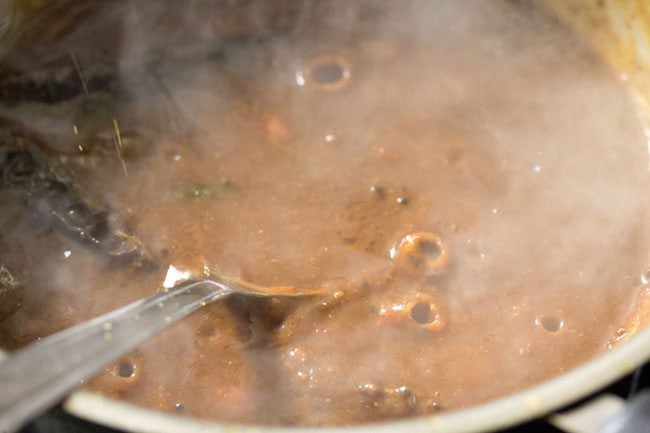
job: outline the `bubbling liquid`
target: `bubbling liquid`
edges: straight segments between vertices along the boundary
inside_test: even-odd
[[[109,367],[88,385],[95,391],[154,409],[231,422],[279,425],[344,425],[431,414],[477,404],[508,394],[556,376],[608,350],[608,340],[629,335],[625,323],[647,278],[648,236],[647,146],[632,104],[609,70],[568,32],[544,14],[506,2],[491,12],[485,2],[441,2],[397,2],[373,25],[348,31],[315,24],[296,33],[235,46],[218,58],[207,58],[185,65],[172,60],[158,62],[155,77],[144,76],[126,98],[83,95],[55,113],[30,105],[13,109],[15,118],[55,116],[70,147],[61,155],[54,143],[49,151],[65,160],[76,189],[101,200],[122,216],[155,257],[153,269],[118,268],[53,231],[37,235],[28,227],[25,211],[2,190],[3,238],[24,246],[27,277],[22,309],[0,324],[2,343],[15,347],[174,284],[178,278],[219,274],[268,286],[322,287],[327,295],[310,300],[231,300],[205,308]],[[113,118],[129,141],[119,159],[113,148]]]

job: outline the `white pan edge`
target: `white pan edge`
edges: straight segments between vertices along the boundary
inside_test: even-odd
[[[84,419],[129,432],[154,433],[291,433],[295,432],[346,433],[402,432],[415,433],[466,433],[483,432],[503,428],[545,415],[588,396],[627,375],[650,359],[650,326],[620,346],[564,374],[518,393],[465,409],[424,417],[351,427],[269,427],[228,424],[154,411],[102,396],[96,393],[83,390],[75,392],[63,404],[67,412]]]

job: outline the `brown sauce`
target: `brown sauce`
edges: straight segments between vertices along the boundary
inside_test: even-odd
[[[427,22],[344,34],[335,26],[237,46],[223,57],[185,66],[169,62],[159,65],[159,79],[138,84],[130,98],[90,95],[60,104],[54,114],[34,103],[12,108],[10,116],[21,121],[30,118],[42,138],[48,117],[58,119],[47,150],[69,166],[76,191],[110,205],[150,250],[157,264],[151,270],[118,266],[53,231],[34,231],[23,208],[1,190],[0,240],[20,251],[27,280],[21,308],[0,324],[2,345],[13,348],[160,290],[170,266],[200,276],[206,270],[270,286],[323,287],[328,295],[315,300],[259,302],[236,299],[204,309],[133,352],[88,383],[91,389],[146,407],[226,421],[260,424],[310,425],[362,423],[462,408],[508,394],[560,374],[610,349],[648,280],[641,277],[648,266],[648,148],[632,104],[612,73],[568,32],[541,13],[502,6],[497,17],[483,12],[480,1],[468,15],[447,2]],[[123,145],[124,167],[112,148],[112,118],[118,122]],[[409,8],[390,12],[398,24],[417,14]]]

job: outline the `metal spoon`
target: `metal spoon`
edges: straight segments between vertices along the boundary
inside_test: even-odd
[[[14,431],[55,404],[87,378],[98,372],[101,368],[160,331],[206,305],[232,295],[259,297],[291,297],[316,295],[317,291],[301,291],[290,288],[264,289],[238,282],[212,279],[184,282],[171,289],[133,303],[45,338],[16,352],[0,363],[0,432],[4,433]]]

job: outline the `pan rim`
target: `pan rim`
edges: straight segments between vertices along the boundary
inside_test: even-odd
[[[72,394],[63,404],[64,409],[70,414],[96,423],[130,432],[155,433],[188,433],[192,432],[229,433],[329,433],[347,432],[361,433],[382,432],[472,433],[505,428],[525,421],[543,416],[586,397],[625,376],[650,359],[650,326],[646,328],[615,349],[591,360],[563,374],[516,393],[467,408],[430,416],[378,423],[341,427],[270,427],[227,423],[160,412],[107,397],[91,391],[79,390]]]

